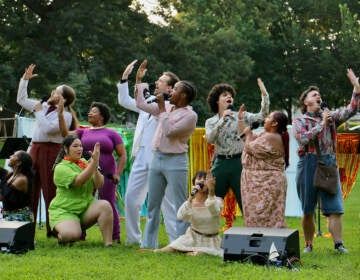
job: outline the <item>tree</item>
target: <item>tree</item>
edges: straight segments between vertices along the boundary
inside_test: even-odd
[[[145,14],[141,14],[129,8],[131,1],[93,1],[63,1],[59,0],[47,1],[24,0],[11,2],[11,4],[1,1],[1,10],[0,15],[2,19],[0,35],[2,54],[1,62],[5,77],[12,76],[11,85],[0,84],[2,93],[2,102],[15,106],[15,97],[18,79],[27,65],[35,62],[40,77],[32,81],[30,86],[37,90],[32,94],[38,98],[51,91],[51,86],[61,83],[69,83],[74,76],[85,78],[89,85],[85,91],[78,94],[82,97],[86,97],[87,104],[81,104],[80,115],[85,115],[89,107],[89,101],[101,101],[112,105],[117,103],[117,93],[115,85],[118,80],[124,67],[136,57],[144,56],[148,46],[145,41],[152,29]],[[113,113],[121,111],[120,106],[111,106]]]

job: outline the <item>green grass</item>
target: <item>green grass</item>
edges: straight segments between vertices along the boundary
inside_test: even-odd
[[[101,240],[101,236],[97,225],[88,230],[87,241],[75,243],[72,247],[59,247],[56,239],[46,239],[46,229],[37,229],[36,236],[36,249],[22,255],[0,254],[0,279],[139,279],[278,279],[360,279],[360,261],[360,175],[358,175],[356,185],[349,196],[345,201],[345,214],[343,218],[343,233],[345,245],[351,252],[346,255],[341,255],[334,252],[332,240],[324,236],[327,232],[325,219],[321,216],[321,229],[323,236],[314,239],[314,252],[310,254],[302,254],[303,242],[303,236],[300,218],[287,217],[287,227],[293,229],[298,229],[300,233],[300,246],[302,266],[299,271],[291,271],[283,267],[269,267],[236,262],[232,263],[224,263],[221,258],[206,255],[191,257],[180,254],[156,254],[149,252],[136,253],[137,247],[129,247],[124,245],[126,234],[123,219],[121,223],[121,245],[116,244],[114,248],[104,248]],[[160,225],[159,240],[161,246],[167,245],[167,238],[163,225]],[[233,226],[242,226],[242,219],[238,218]],[[0,160],[1,167],[4,161]],[[145,221],[141,221],[143,227]]]
[[[180,254],[157,254],[149,252],[136,253],[137,247],[132,247],[116,244],[114,248],[104,248],[101,239],[98,227],[95,226],[89,230],[86,241],[76,243],[71,247],[59,247],[55,239],[47,239],[45,235],[45,229],[37,229],[36,236],[36,249],[22,255],[0,254],[0,279],[292,279],[359,279],[360,263],[360,244],[359,240],[360,232],[359,222],[360,184],[359,175],[356,185],[349,197],[345,201],[345,209],[346,213],[343,217],[344,240],[346,246],[351,252],[345,256],[334,252],[332,240],[323,236],[314,239],[314,252],[310,254],[301,254],[302,265],[299,271],[291,271],[283,267],[269,267],[236,262],[232,263],[224,263],[221,258],[204,255],[193,257]],[[288,228],[299,229],[300,235],[300,251],[303,247],[303,237],[300,225],[300,218],[289,218],[287,220]],[[160,228],[160,246],[168,244],[163,224]],[[124,244],[126,234],[123,219],[122,222],[121,240]],[[327,234],[325,219],[321,217],[321,230]],[[239,217],[234,226],[241,226],[243,220]]]

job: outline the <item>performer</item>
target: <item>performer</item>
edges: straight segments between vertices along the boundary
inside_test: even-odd
[[[147,217],[143,240],[141,246],[144,248],[157,248],[158,244],[157,240],[159,221],[160,207],[167,187],[171,194],[171,202],[174,204],[177,211],[187,198],[188,155],[187,157],[188,146],[187,142],[194,131],[196,127],[197,115],[189,105],[196,95],[196,89],[190,82],[184,81],[179,81],[175,85],[169,97],[170,104],[165,104],[163,92],[156,94],[157,104],[147,104],[143,95],[141,94],[148,85],[143,83],[135,85],[138,92],[136,97],[137,105],[140,109],[159,117],[158,125],[153,140],[153,159],[150,167]],[[187,223],[177,220],[176,223],[176,231],[177,237],[185,233],[187,227]],[[138,73],[146,71],[146,60],[139,67]],[[161,83],[165,83],[165,80],[159,79]]]
[[[336,166],[336,128],[356,113],[359,105],[360,89],[359,81],[352,70],[348,68],[347,75],[354,89],[350,103],[346,108],[332,111],[326,108],[322,110],[321,107],[322,101],[319,88],[311,86],[300,95],[300,106],[302,115],[293,120],[293,133],[299,144],[298,152],[299,158],[296,177],[297,190],[302,206],[303,213],[302,222],[302,227],[304,232],[305,242],[304,253],[312,252],[313,248],[313,239],[315,231],[314,215],[318,194],[321,202],[322,214],[328,217],[328,229],[333,238],[335,251],[345,253],[349,252],[344,246],[342,238],[342,216],[344,210],[340,183],[340,179],[338,180],[337,193],[333,195],[321,191],[317,191],[313,186],[314,174],[317,161],[316,149],[314,144],[315,140],[318,142],[321,154],[321,160],[330,165]]]
[[[113,240],[118,243],[121,243],[120,238],[120,220],[118,210],[116,204],[116,186],[118,185],[120,176],[122,173],[127,160],[126,151],[121,137],[117,132],[112,129],[105,127],[110,118],[110,109],[106,104],[99,102],[94,102],[90,105],[90,109],[88,115],[88,121],[91,126],[83,128],[78,128],[74,131],[79,137],[82,142],[83,147],[86,152],[91,151],[92,147],[98,142],[100,143],[101,154],[99,164],[101,171],[105,176],[104,181],[104,185],[98,190],[99,198],[107,200],[111,204],[113,211]],[[68,135],[69,133],[64,124],[64,120],[62,107],[60,104],[59,109],[59,116],[60,126],[64,135]],[[118,157],[118,161],[117,164],[113,155],[114,151]],[[83,239],[85,236],[85,231],[83,234]]]
[[[136,101],[129,96],[128,78],[137,60],[135,60],[127,66],[122,75],[121,81],[117,84],[118,90],[118,100],[120,105],[129,110],[139,113],[134,136],[132,150],[131,154],[133,161],[127,184],[125,195],[125,221],[127,236],[126,241],[126,245],[141,244],[140,212],[143,204],[144,204],[148,189],[148,181],[149,167],[151,163],[152,153],[151,143],[158,123],[158,118],[136,107]],[[169,190],[167,189],[162,203],[161,208],[163,214],[166,231],[170,242],[176,239],[176,211],[174,205],[170,203],[169,196]],[[173,72],[164,72],[156,82],[155,94],[165,92],[170,94],[175,84],[179,79]],[[140,83],[143,76],[140,75],[137,82]],[[150,93],[147,97],[151,97]]]
[[[289,135],[287,131],[288,117],[282,112],[274,111],[265,119],[264,126],[264,132],[255,135],[250,128],[244,124],[244,114],[245,106],[241,105],[238,116],[238,124],[239,132],[244,134],[245,145],[242,156],[242,164],[243,168],[241,178],[241,190],[243,202],[243,210],[244,226],[251,227],[285,228],[285,211],[287,182],[285,173],[285,169],[289,164]]]
[[[83,150],[82,144],[79,138],[75,135],[68,135],[63,142],[63,148],[59,153],[58,157],[55,163],[54,180],[57,187],[57,192],[55,197],[52,201],[49,208],[51,228],[56,232],[60,244],[64,244],[80,240],[82,231],[97,223],[101,231],[105,246],[112,247],[113,212],[110,203],[105,200],[94,200],[93,194],[94,190],[102,187],[104,183],[104,177],[98,169],[100,154],[100,143],[95,143],[89,162],[82,158]]]
[[[12,168],[11,172],[0,167],[0,199],[3,203],[3,219],[7,221],[27,221],[34,222],[33,213],[31,209],[31,203],[32,183],[33,177],[31,156],[26,151],[16,151],[9,159],[8,166]]]
[[[75,99],[75,91],[70,87],[66,85],[61,85],[52,91],[51,95],[45,102],[41,102],[28,98],[27,88],[29,80],[39,75],[34,73],[35,65],[31,64],[26,70],[20,81],[17,97],[17,103],[30,112],[34,113],[36,119],[35,123],[30,152],[33,161],[34,177],[33,187],[32,208],[34,215],[34,220],[36,220],[40,191],[42,190],[44,198],[46,211],[46,221],[47,237],[51,237],[52,233],[49,224],[48,207],[56,192],[56,188],[53,182],[53,172],[52,168],[58,153],[61,148],[63,137],[60,131],[57,106],[61,100],[64,102],[65,110],[64,114],[65,124],[68,129],[74,129],[77,125],[77,120],[74,111],[70,108]]]
[[[224,198],[230,187],[235,196],[241,211],[242,211],[241,192],[240,185],[242,165],[241,164],[241,154],[243,150],[244,144],[238,131],[238,123],[237,112],[233,111],[233,105],[236,92],[234,88],[228,84],[216,84],[210,91],[208,95],[207,101],[211,110],[216,115],[206,120],[205,125],[206,135],[206,139],[208,143],[214,144],[215,152],[214,156],[215,160],[211,170],[216,180],[215,191],[215,195],[219,197]],[[264,84],[260,78],[257,80],[261,93],[262,99],[260,112],[255,114],[254,113],[244,112],[244,119],[245,123],[250,125],[255,122],[261,123],[269,113],[269,97]],[[226,217],[226,227],[232,227],[233,216],[231,217]]]
[[[192,194],[183,204],[178,211],[178,218],[186,221],[191,224],[186,231],[186,233],[165,247],[160,249],[155,249],[154,252],[181,252],[195,256],[203,253],[222,257],[224,251],[220,248],[221,244],[221,238],[218,233],[220,222],[220,216],[224,200],[214,195],[215,178],[213,178],[210,171],[207,176],[206,171],[198,171],[193,178]]]

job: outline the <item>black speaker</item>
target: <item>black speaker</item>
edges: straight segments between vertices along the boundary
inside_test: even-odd
[[[10,221],[0,221],[0,243],[1,247],[8,251],[12,253],[22,253],[34,249],[34,243],[35,227],[34,223],[30,222]]]
[[[266,228],[242,227],[232,227],[225,231],[223,237],[221,246],[224,250],[224,261],[244,261],[248,260],[260,264],[265,264],[269,259],[276,258],[281,261],[288,259],[292,257],[300,258],[299,245],[299,235],[298,230],[290,229]]]

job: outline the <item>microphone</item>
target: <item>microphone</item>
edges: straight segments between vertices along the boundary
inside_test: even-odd
[[[43,97],[42,95],[40,102],[41,104],[45,102],[49,99],[50,96],[46,95],[44,95]]]
[[[227,108],[227,110],[233,110],[234,108],[235,107],[231,104],[229,104]],[[232,117],[228,115],[224,117],[224,121],[227,122],[229,119],[230,118]]]
[[[324,102],[322,102],[320,106],[320,107],[322,110],[329,109],[327,104]],[[327,119],[329,124],[333,123],[332,122],[332,118],[330,115]]]
[[[252,124],[251,122],[250,129],[252,130],[257,129],[260,125],[260,123],[258,122],[253,122]],[[241,132],[240,138],[243,138],[245,135],[244,131],[242,134]]]
[[[148,83],[148,88],[146,88],[143,90],[143,94],[145,99],[149,98],[152,94],[151,95],[151,91],[154,91],[156,87],[155,84],[151,83],[149,85]]]
[[[156,103],[158,102],[157,98],[152,98],[151,100],[147,100],[147,104],[154,103],[154,102]],[[164,101],[167,101],[169,98],[169,94],[167,93],[163,93],[164,99]]]
[[[191,196],[194,196],[198,191],[198,189],[193,189],[191,192]],[[204,186],[204,184],[203,183],[199,183],[197,184],[200,188],[201,190]]]

